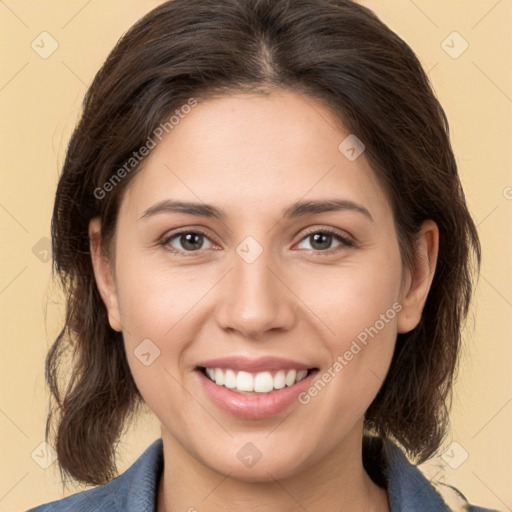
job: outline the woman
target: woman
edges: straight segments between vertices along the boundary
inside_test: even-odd
[[[114,48],[86,94],[83,115],[71,139],[58,188],[52,225],[54,262],[67,294],[66,324],[47,357],[47,379],[56,404],[48,422],[63,476],[99,487],[32,510],[172,511],[269,510],[419,511],[484,510],[471,505],[453,488],[429,482],[402,453],[420,463],[437,451],[447,430],[447,402],[458,355],[462,324],[471,299],[473,262],[478,266],[481,253],[476,229],[466,206],[449,140],[447,120],[413,51],[366,8],[347,0],[176,0],[164,3],[139,21]],[[160,419],[162,434],[127,472],[116,478],[115,449],[125,423],[144,404]],[[73,368],[64,387],[59,384],[60,365],[72,346]]]

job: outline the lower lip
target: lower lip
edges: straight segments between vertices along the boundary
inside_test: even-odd
[[[207,394],[216,405],[225,411],[240,418],[251,419],[261,419],[271,417],[278,414],[288,408],[293,402],[297,401],[298,395],[307,389],[318,370],[311,371],[304,379],[297,383],[269,393],[260,395],[244,394],[238,393],[224,386],[218,385],[205,376],[201,370],[194,371],[198,376]]]

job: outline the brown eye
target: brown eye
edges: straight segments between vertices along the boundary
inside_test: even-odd
[[[332,232],[328,230],[317,230],[309,233],[304,237],[302,239],[299,245],[309,240],[310,247],[301,247],[304,249],[309,250],[308,249],[316,251],[325,251],[342,247],[353,246],[353,242],[347,238],[337,233]],[[333,242],[337,242],[337,245],[332,246]]]
[[[315,233],[317,234],[309,235],[309,238],[312,248],[318,250],[324,250],[329,249],[333,240],[333,236],[331,234],[321,233]]]
[[[193,231],[181,231],[183,232],[176,233],[168,237],[164,241],[164,245],[168,245],[174,250],[178,251],[193,252],[210,247],[204,247],[204,242],[207,241],[212,245],[213,245],[209,239],[204,233]]]

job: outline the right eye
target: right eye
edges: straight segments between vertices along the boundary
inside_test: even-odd
[[[211,244],[209,248],[214,245],[204,232],[195,230],[183,230],[165,237],[162,241],[162,245],[168,248],[173,252],[186,253],[197,252],[202,249],[206,240]]]

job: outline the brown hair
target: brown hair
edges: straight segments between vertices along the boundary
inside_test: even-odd
[[[67,298],[65,325],[47,355],[46,376],[53,398],[47,423],[46,436],[52,434],[62,473],[84,483],[104,483],[116,474],[115,449],[126,421],[134,414],[142,401],[127,363],[121,334],[112,330],[93,275],[87,226],[93,217],[101,217],[105,252],[115,231],[117,214],[122,194],[141,165],[137,165],[105,193],[104,186],[172,113],[190,100],[237,92],[264,92],[276,87],[303,93],[323,102],[348,130],[364,142],[367,157],[391,200],[403,262],[412,267],[415,236],[423,220],[433,219],[440,229],[440,248],[436,271],[420,324],[408,334],[399,334],[389,373],[365,417],[365,428],[381,436],[394,439],[421,462],[437,451],[447,428],[447,407],[460,344],[462,323],[467,314],[472,290],[472,254],[480,264],[480,248],[476,228],[468,212],[450,143],[448,121],[420,64],[410,47],[366,8],[348,0],[175,0],[161,4],[134,25],[119,41],[96,76],[85,97],[82,115],[70,141],[55,199],[52,226],[54,270],[61,279]],[[69,354],[73,368],[68,383],[61,383],[61,369]]]

